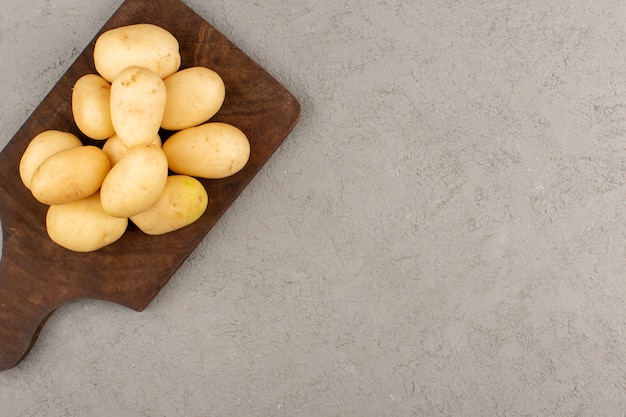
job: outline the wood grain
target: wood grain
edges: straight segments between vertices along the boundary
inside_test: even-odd
[[[110,301],[140,311],[148,305],[281,144],[298,121],[301,109],[298,100],[275,79],[190,8],[177,0],[127,0],[121,5],[23,125],[0,154],[0,215],[3,233],[2,257],[0,261],[0,370],[10,369],[27,355],[46,320],[60,305],[75,300],[89,298]],[[21,182],[18,173],[19,161],[30,140],[37,134],[48,129],[69,131],[81,137],[85,144],[102,144],[88,139],[78,131],[71,117],[71,87],[82,74],[95,73],[92,57],[93,46],[98,35],[108,29],[134,23],[153,23],[166,29],[179,39],[183,68],[199,65],[214,69],[223,77],[226,87],[226,99],[221,110],[212,120],[230,123],[240,128],[251,141],[251,157],[246,167],[234,176],[221,180],[201,180],[209,193],[209,206],[202,218],[192,225],[162,236],[147,236],[131,225],[125,235],[112,245],[91,253],[75,253],[58,246],[48,238],[45,228],[46,206],[37,202]],[[171,132],[161,131],[165,141]]]

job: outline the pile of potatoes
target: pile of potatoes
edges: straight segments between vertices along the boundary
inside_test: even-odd
[[[146,234],[155,235],[171,232],[191,224],[201,217],[208,205],[208,194],[198,178],[219,179],[235,174],[247,164],[250,154],[250,144],[245,134],[233,125],[209,120],[220,110],[225,98],[225,86],[221,77],[211,69],[199,66],[182,69],[178,41],[170,32],[153,24],[136,24],[116,28],[103,33],[96,40],[93,57],[97,74],[87,74],[76,81],[71,94],[72,114],[77,127],[86,136],[96,141],[103,141],[102,146],[86,145],[72,133],[55,130],[41,132],[31,140],[20,160],[19,173],[22,181],[37,201],[49,206],[46,217],[46,229],[51,240],[70,250],[84,253],[97,250],[118,240],[125,232],[130,221]],[[162,129],[175,132],[163,142],[159,135]]]

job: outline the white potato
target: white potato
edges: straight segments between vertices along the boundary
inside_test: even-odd
[[[71,101],[73,118],[80,131],[90,138],[97,140],[102,140],[106,139],[115,133],[111,119],[110,108],[110,83],[97,74],[86,74],[77,80],[73,88]]]
[[[143,67],[128,67],[121,71],[112,83],[110,101],[112,122],[115,132],[124,145],[128,148],[150,144],[159,131],[165,107],[166,97],[166,90],[163,81],[155,72]]]
[[[101,203],[105,212],[116,217],[130,217],[148,208],[155,203],[165,187],[168,174],[167,158],[161,148],[155,145],[143,145],[131,149],[118,163],[113,166],[103,182],[100,193]]]
[[[115,134],[108,139],[107,139],[102,148],[102,149],[109,158],[112,166],[116,164],[120,160],[131,150],[123,145],[121,141],[118,136]],[[160,136],[156,135],[153,140],[151,144],[161,147],[162,143]]]
[[[161,127],[170,130],[179,130],[198,125],[208,120],[218,112],[225,100],[225,85],[219,74],[209,68],[196,66],[184,69],[173,74],[164,80],[167,92],[166,104]]]
[[[208,196],[204,186],[196,178],[184,175],[172,175],[167,178],[165,188],[155,203],[147,209],[129,218],[143,232],[150,235],[158,235],[177,230],[193,223],[200,218],[207,208]]]
[[[132,66],[139,66],[146,67],[157,73],[161,78],[165,78],[180,69],[181,59],[178,40],[168,31],[156,25],[142,23],[114,28],[103,33],[97,38],[94,48],[93,57],[96,70],[107,81],[112,82],[123,69]]]
[[[90,196],[80,200],[60,205],[51,205],[48,209],[46,217],[46,229],[49,236],[54,242],[67,249],[78,252],[91,252],[106,246],[118,240],[123,235],[127,228],[128,218],[119,218],[108,215],[102,209],[98,192]]]
[[[211,179],[217,179],[227,177],[238,172],[247,164],[250,154],[250,144],[245,134],[238,128],[229,124],[218,122],[211,122],[185,129],[175,133],[166,140],[163,145],[163,150],[166,154],[170,169],[175,173]]]
[[[44,160],[36,170],[31,179],[30,188],[33,195],[37,200],[44,204],[53,205],[63,204],[85,198],[97,192],[110,169],[110,163],[108,158],[100,148],[89,145],[69,149],[58,152]]]
[[[41,163],[50,156],[58,152],[68,149],[79,147],[83,145],[79,138],[70,133],[56,130],[47,130],[35,136],[30,142],[20,159],[19,170],[20,177],[25,186],[29,189],[32,176]]]

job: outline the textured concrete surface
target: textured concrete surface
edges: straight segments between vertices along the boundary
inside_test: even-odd
[[[626,411],[626,234],[625,230],[626,104],[626,3],[614,0],[493,0],[199,1],[185,1],[290,89],[303,103],[303,117],[291,136],[148,309],[140,314],[109,303],[85,301],[64,306],[50,318],[34,350],[18,367],[0,374],[0,417],[47,416],[240,416],[391,416],[620,416]],[[0,140],[4,145],[121,1],[7,0],[0,16]]]

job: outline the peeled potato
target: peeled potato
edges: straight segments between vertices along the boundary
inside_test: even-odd
[[[184,69],[177,72],[168,77],[164,81],[167,93],[166,104],[161,127],[170,130],[179,130],[198,125],[208,120],[218,112],[225,100],[225,85],[219,74],[209,68],[196,66]]]
[[[58,152],[44,160],[36,170],[31,179],[30,188],[33,195],[37,200],[44,204],[53,205],[63,204],[85,198],[97,192],[111,167],[108,157],[100,148],[89,145],[69,149]]]
[[[122,236],[127,228],[128,219],[113,217],[107,214],[102,209],[98,192],[84,199],[60,205],[51,205],[48,209],[46,217],[46,227],[48,235],[54,242],[67,249],[78,252],[88,252],[97,250],[114,242]]]
[[[164,142],[163,148],[171,170],[175,173],[211,179],[217,179],[227,177],[238,172],[247,164],[250,154],[250,144],[245,134],[239,129],[229,124],[218,122],[211,122],[185,129],[175,133]]]
[[[116,217],[130,217],[143,211],[156,202],[165,186],[168,174],[167,158],[161,148],[155,145],[146,145],[133,148],[116,164],[112,167],[102,184],[100,195],[102,206],[105,212]]]
[[[150,144],[159,131],[165,107],[166,97],[166,90],[163,81],[155,72],[143,67],[128,67],[121,71],[112,83],[110,100],[112,121],[115,132],[126,148]]]
[[[50,156],[61,151],[82,146],[82,142],[74,135],[70,133],[56,130],[47,130],[35,136],[31,141],[22,155],[19,166],[19,171],[20,177],[25,186],[29,189],[32,176],[41,163]]]
[[[167,180],[164,190],[156,202],[150,207],[144,211],[131,217],[130,220],[143,232],[150,235],[158,235],[174,231],[193,223],[200,218],[207,208],[208,196],[204,186],[195,178],[183,175],[170,175]]]
[[[109,158],[112,166],[116,164],[120,160],[131,150],[123,145],[119,138],[116,134],[107,139],[102,148],[102,149]],[[153,140],[151,144],[161,147],[162,143],[159,135],[156,135]]]
[[[123,69],[132,66],[139,66],[148,68],[157,73],[161,78],[165,78],[180,69],[181,59],[178,40],[167,30],[158,26],[150,24],[133,24],[112,29],[103,33],[97,38],[94,48],[93,57],[96,70],[107,81],[112,82]]]
[[[115,133],[111,119],[110,106],[110,83],[98,75],[94,74],[86,74],[77,80],[72,91],[72,112],[75,123],[82,133],[91,138],[97,140],[102,140],[106,139]]]

